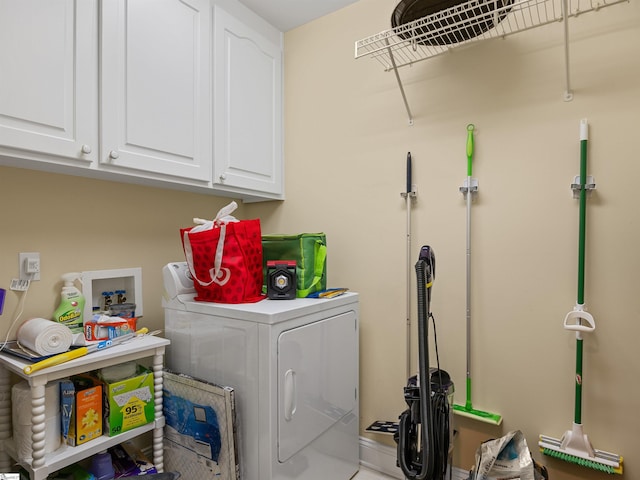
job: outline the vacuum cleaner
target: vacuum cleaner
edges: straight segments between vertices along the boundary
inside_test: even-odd
[[[444,480],[446,475],[450,442],[452,438],[452,410],[454,386],[447,372],[440,369],[437,351],[437,341],[434,321],[434,338],[438,368],[429,368],[428,333],[428,320],[434,318],[430,310],[431,290],[435,277],[435,258],[433,250],[430,246],[422,246],[416,266],[417,286],[419,361],[417,376],[410,377],[404,390],[404,398],[408,407],[399,417],[398,430],[394,436],[397,446],[397,462],[407,480]]]

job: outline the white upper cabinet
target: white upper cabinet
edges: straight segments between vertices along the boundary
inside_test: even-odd
[[[100,158],[101,166],[124,168],[147,173],[158,173],[177,177],[207,181],[211,179],[210,63],[211,7],[208,0],[109,0],[102,2],[101,79],[100,103],[102,144]]]
[[[282,106],[282,33],[235,0],[0,0],[0,165],[24,167],[222,195],[252,201],[283,198]]]
[[[39,155],[55,156],[57,161],[63,159],[69,164],[89,165],[98,158],[97,75],[97,60],[95,54],[97,42],[97,28],[95,3],[87,0],[1,0],[0,5],[0,146],[2,154],[12,154],[15,149],[40,160]]]
[[[280,195],[283,189],[282,154],[282,46],[273,41],[273,37],[280,38],[279,32],[265,24],[258,30],[216,6],[214,12],[215,49],[214,54],[215,75],[213,104],[214,108],[214,144],[215,174],[213,181],[222,185],[248,188]]]

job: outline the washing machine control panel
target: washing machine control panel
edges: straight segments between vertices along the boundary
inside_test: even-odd
[[[174,298],[178,295],[195,293],[195,289],[193,283],[193,279],[186,262],[176,262],[174,263],[169,263],[163,267],[163,279],[165,289],[170,299]]]

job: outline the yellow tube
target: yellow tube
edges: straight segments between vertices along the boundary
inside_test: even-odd
[[[57,365],[85,355],[89,352],[87,347],[80,347],[48,358],[30,365],[25,366],[23,369],[24,373],[28,375],[34,372],[48,367]]]

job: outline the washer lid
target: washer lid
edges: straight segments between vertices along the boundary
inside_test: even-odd
[[[173,300],[166,302],[163,298],[163,307],[170,309],[174,309],[203,314],[273,325],[287,321],[315,316],[327,316],[326,311],[333,309],[344,309],[349,304],[355,311],[358,307],[358,294],[353,292],[347,292],[342,295],[330,299],[298,298],[290,300],[275,300],[265,299],[257,303],[237,304],[225,304],[195,301],[194,294],[184,295],[179,295]]]

